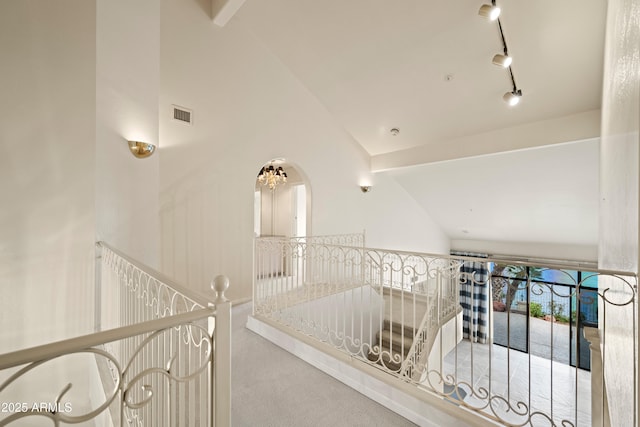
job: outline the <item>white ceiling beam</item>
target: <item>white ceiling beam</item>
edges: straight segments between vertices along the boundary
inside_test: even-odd
[[[576,141],[600,137],[600,127],[601,115],[600,110],[592,110],[586,112],[507,128],[435,143],[423,145],[403,150],[372,156],[371,161],[372,173],[409,166],[432,163],[531,148]]]
[[[213,23],[223,28],[229,21],[237,12],[246,0],[212,0],[211,4],[212,12]]]

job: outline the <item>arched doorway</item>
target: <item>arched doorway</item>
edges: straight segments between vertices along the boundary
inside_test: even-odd
[[[283,159],[275,159],[264,164],[260,171],[264,178],[261,180],[256,178],[254,202],[254,236],[259,237],[298,237],[310,235],[310,207],[311,200],[308,182],[301,170]],[[286,182],[282,179],[286,174]],[[272,175],[270,180],[268,174]]]

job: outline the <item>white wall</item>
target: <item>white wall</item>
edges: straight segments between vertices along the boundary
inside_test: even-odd
[[[0,91],[3,95],[0,130],[1,142],[0,169],[3,206],[0,216],[0,286],[7,296],[0,304],[0,322],[7,327],[0,332],[1,349],[6,351],[90,332],[93,328],[94,246],[96,235],[146,263],[157,266],[159,249],[158,178],[159,157],[137,161],[128,151],[126,139],[138,139],[158,143],[159,39],[159,4],[151,0],[144,2],[63,0],[53,3],[48,1],[4,2],[0,5],[0,50],[2,57]]]
[[[363,208],[361,221],[366,231],[366,245],[369,247],[410,251],[438,254],[448,254],[450,249],[450,239],[432,218],[407,191],[391,177],[377,174],[370,193],[360,193],[356,196],[362,199]]]
[[[96,155],[96,236],[133,257],[155,268],[159,265],[159,219],[158,208],[159,156],[157,152],[147,159],[137,159],[130,154],[126,140],[132,140],[158,144],[159,139],[158,122],[158,112],[160,36],[160,4],[154,0],[97,0],[96,61]]]
[[[94,227],[95,101],[95,2],[82,0],[33,0],[0,2],[0,115],[0,192],[3,201],[0,210],[0,292],[0,352],[6,352],[30,345],[40,344],[92,331]]]
[[[640,31],[636,25],[640,19],[640,12],[635,2],[630,0],[615,0],[609,2],[603,95],[600,188],[601,197],[600,208],[600,267],[631,271],[637,271],[638,261],[638,135],[640,119],[639,102],[640,61],[638,57],[640,38]]]
[[[504,255],[515,256],[525,258],[531,258],[548,259],[560,261],[597,262],[598,256],[597,247],[590,245],[525,242],[492,241],[453,239],[451,242],[451,248],[455,250],[482,253],[499,256]]]
[[[610,0],[608,4],[607,33],[605,52],[602,116],[602,140],[601,144],[599,268],[631,271],[638,272],[638,182],[640,111],[640,9],[636,0]],[[605,380],[609,398],[611,425],[632,425],[633,421],[631,407],[635,406],[633,391],[633,378],[629,376],[630,367],[637,361],[629,341],[633,336],[633,307],[607,310],[605,360]],[[612,286],[609,296],[621,303],[624,299],[624,294],[630,295],[629,290],[602,279],[599,284],[602,289]]]
[[[110,0],[30,0],[0,3],[0,91],[0,193],[3,199],[0,214],[0,332],[0,353],[91,333],[94,328],[94,263],[96,234],[146,262],[158,264],[158,158],[139,163],[129,154],[125,138],[158,141],[159,31],[159,4],[153,1],[117,2]],[[74,416],[88,411],[87,386],[90,380],[85,367],[92,368],[91,357],[72,356],[50,362],[42,367],[44,382],[23,381],[7,390],[6,401],[25,402],[49,401],[70,380],[74,385],[67,397],[73,404]]]
[[[205,290],[215,274],[227,274],[231,280],[229,296],[236,299],[251,296],[252,271],[253,201],[256,174],[264,163],[274,158],[283,158],[297,166],[310,182],[312,234],[352,233],[367,228],[369,244],[384,245],[393,240],[401,248],[403,242],[425,242],[437,234],[436,243],[427,246],[448,246],[448,242],[436,226],[426,221],[413,202],[390,183],[380,182],[371,194],[363,195],[359,188],[361,180],[370,178],[369,157],[333,119],[326,110],[269,51],[234,19],[223,29],[212,25],[204,3],[185,0],[165,0],[162,7],[161,95],[160,99],[162,270],[191,287]],[[194,109],[194,126],[187,126],[170,120],[171,103]],[[397,219],[379,220],[385,212],[403,215]],[[391,240],[388,236],[398,230],[402,233]],[[405,221],[402,226],[394,225],[394,221]],[[408,221],[414,221],[419,225],[411,226]]]
[[[292,199],[293,195],[292,186],[286,185],[271,190],[266,186],[261,186],[260,190],[261,196],[261,236],[292,236],[294,218],[293,201]]]

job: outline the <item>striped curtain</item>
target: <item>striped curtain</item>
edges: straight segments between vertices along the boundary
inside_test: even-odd
[[[463,312],[463,337],[477,343],[486,343],[489,337],[489,307],[490,297],[489,272],[487,263],[476,261],[464,261],[460,269],[460,302]],[[478,254],[465,254],[464,255],[478,257]],[[458,252],[453,255],[462,255]]]

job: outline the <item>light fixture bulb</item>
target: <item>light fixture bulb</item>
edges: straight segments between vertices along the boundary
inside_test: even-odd
[[[487,4],[483,4],[479,10],[478,14],[492,21],[494,21],[499,17],[501,10],[500,8],[494,5]]]
[[[521,95],[520,91],[515,91],[511,92],[508,92],[504,94],[503,99],[509,106],[513,106],[517,105],[520,101]]]
[[[505,55],[501,54],[497,54],[493,57],[492,62],[494,64],[500,66],[504,68],[508,68],[512,63],[512,57]]]

